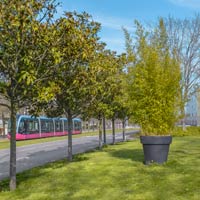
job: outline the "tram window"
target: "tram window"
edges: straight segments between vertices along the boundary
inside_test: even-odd
[[[78,121],[74,121],[74,130],[81,130],[81,123]]]
[[[67,131],[68,131],[68,123],[65,119],[64,121],[64,130]]]
[[[78,130],[81,130],[83,128],[81,126],[81,122],[78,122]]]
[[[55,120],[55,131],[58,132],[62,132],[63,130],[63,125],[62,120]]]
[[[39,131],[39,124],[37,119],[21,119],[19,125],[18,132],[22,134],[31,134],[38,133]]]
[[[21,119],[19,124],[18,131],[19,133],[24,134],[27,132],[27,126],[25,124],[25,119]],[[26,122],[26,124],[27,124],[27,123]]]
[[[49,119],[41,119],[41,132],[43,133],[47,133],[55,131],[54,130],[53,125],[53,121]]]

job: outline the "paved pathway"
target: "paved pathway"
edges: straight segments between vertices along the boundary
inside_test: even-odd
[[[61,141],[46,142],[38,144],[26,145],[27,146],[17,147],[17,172],[21,172],[25,170],[30,169],[34,167],[43,165],[46,163],[51,162],[62,159],[67,157],[67,144],[68,144],[67,140],[59,140]],[[98,136],[85,136],[87,137],[73,138],[73,154],[76,154],[91,150],[97,147],[98,147]],[[9,165],[10,153],[9,149],[4,149],[6,150],[0,150],[0,180],[9,177]],[[122,134],[116,134],[116,141],[118,142],[122,141]],[[111,135],[107,135],[107,142],[108,144],[112,143],[112,137]],[[129,132],[125,135],[127,135],[127,139],[130,139],[130,136],[137,132],[136,131],[134,132]]]

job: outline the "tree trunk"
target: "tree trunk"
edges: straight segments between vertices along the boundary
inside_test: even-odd
[[[87,123],[88,125],[87,126],[88,130],[88,134],[90,132],[90,128],[89,124],[90,124],[88,119]]]
[[[122,127],[123,125],[122,129],[123,141],[126,141],[125,128],[125,124],[126,120],[124,118],[122,121]]]
[[[186,129],[185,118],[183,118],[182,123],[182,130],[185,131],[186,131]]]
[[[67,114],[68,118],[68,161],[69,161],[71,162],[73,158],[72,153],[72,136],[73,124],[71,111],[68,111],[68,116]]]
[[[102,118],[99,118],[99,149],[101,150],[103,145],[102,136]]]
[[[93,129],[92,127],[93,133],[95,131],[94,124],[94,119],[93,122],[93,127],[92,125]]]
[[[181,113],[183,117],[182,122],[182,130],[185,131],[186,131],[185,116],[186,118],[185,110],[186,109],[182,108]]]
[[[5,128],[5,122],[4,113],[2,113],[2,117],[3,129],[3,133],[2,133],[4,137],[6,135],[5,131],[6,133]]]
[[[115,144],[115,118],[113,116],[112,121],[112,134],[113,138],[112,136],[113,140],[112,144]]]
[[[16,189],[16,110],[17,110],[15,105],[11,100],[11,124],[10,141],[10,190],[12,191]]]
[[[106,144],[106,128],[105,115],[103,118],[103,134],[104,144]]]

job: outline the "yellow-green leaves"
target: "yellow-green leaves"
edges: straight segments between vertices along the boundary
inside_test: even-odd
[[[55,94],[60,94],[60,90],[61,91],[57,84],[56,84],[53,82],[49,82],[47,86],[48,87],[42,87],[39,93],[37,99],[38,97],[41,102],[45,102],[47,103],[55,98]]]
[[[4,84],[4,95],[9,100],[11,100],[16,103],[18,108],[25,106],[31,106],[31,104],[36,104],[36,100],[42,95],[38,94],[43,91],[42,86],[46,89],[49,87],[48,81],[53,75],[52,66],[56,65],[56,63],[52,63],[53,59],[51,48],[57,42],[54,40],[55,28],[50,22],[51,17],[47,14],[53,14],[55,5],[52,0],[41,0],[37,1],[29,0],[24,1],[22,0],[5,0],[0,2],[0,51],[0,73],[3,78],[2,80],[9,84]],[[59,57],[56,53],[54,56],[57,63],[59,62]],[[46,99],[48,96],[46,93]]]
[[[136,63],[135,65],[130,66],[129,71],[127,78],[127,89],[129,96],[129,104],[132,111],[133,117],[135,122],[141,125],[142,130],[143,134],[152,135],[158,134],[159,135],[166,134],[170,134],[171,130],[172,130],[177,119],[178,107],[180,104],[180,68],[179,63],[177,63],[169,53],[167,43],[167,35],[162,20],[151,37],[147,37],[147,35],[141,25],[137,24],[138,28],[136,32],[138,37]]]
[[[96,81],[95,78],[96,74],[92,64],[95,59],[96,53],[99,49],[100,45],[98,41],[97,33],[99,29],[99,24],[95,22],[91,21],[90,16],[85,13],[79,14],[75,12],[67,12],[64,16],[60,18],[55,22],[54,37],[57,42],[51,49],[52,57],[52,62],[57,64],[57,67],[55,67],[55,75],[53,81],[59,86],[61,94],[55,94],[55,102],[57,103],[57,107],[66,114],[70,109],[70,113],[77,114],[82,113],[84,109],[90,105],[93,99],[93,95],[95,95],[95,89],[94,91]]]
[[[19,79],[19,82],[25,81],[27,85],[33,84],[36,78],[35,74],[34,76],[34,71],[32,70],[28,71],[23,71],[22,70],[21,75]]]

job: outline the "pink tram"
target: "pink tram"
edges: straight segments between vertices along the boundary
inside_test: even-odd
[[[19,115],[17,116],[16,133],[16,140],[21,140],[32,139],[48,137],[60,136],[67,135],[68,133],[68,128],[67,119],[65,118],[56,118],[38,117],[34,117],[27,115]],[[75,134],[80,134],[82,131],[81,120],[78,118],[74,118],[73,121],[73,129],[72,133]],[[10,138],[10,126],[8,123],[8,138]]]

